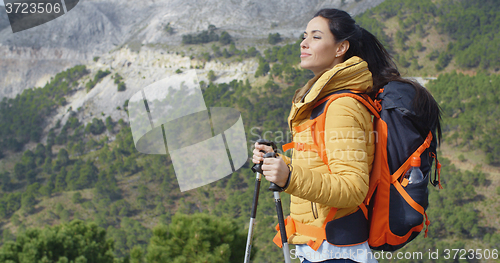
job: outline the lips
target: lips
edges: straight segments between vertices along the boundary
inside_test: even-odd
[[[307,53],[301,53],[300,57],[302,58],[311,56],[311,54]]]

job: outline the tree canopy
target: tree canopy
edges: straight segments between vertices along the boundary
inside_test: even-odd
[[[82,263],[86,262],[105,263],[114,263],[113,245],[113,241],[106,238],[106,231],[93,223],[86,224],[78,219],[70,223],[58,225],[41,229],[29,229],[24,233],[17,236],[16,241],[10,241],[6,242],[0,251],[0,262],[17,262],[21,263],[56,262],[60,263],[67,262]]]

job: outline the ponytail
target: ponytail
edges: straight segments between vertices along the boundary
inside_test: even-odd
[[[377,94],[378,90],[390,81],[401,78],[400,74],[392,58],[388,52],[376,37],[368,31],[357,25],[355,26],[358,33],[349,39],[345,39],[350,42],[350,48],[346,54],[345,58],[348,59],[353,56],[358,56],[367,62],[370,71],[373,77],[373,88],[370,95],[373,97]]]
[[[379,40],[373,34],[356,24],[354,19],[346,12],[338,9],[322,9],[316,13],[314,17],[319,16],[329,20],[329,28],[334,36],[336,41],[340,42],[345,40],[349,41],[349,50],[344,54],[345,61],[353,56],[357,56],[366,61],[373,78],[373,86],[371,90],[368,94],[373,98],[377,95],[380,89],[388,83],[392,81],[397,81],[411,84],[415,89],[416,93],[412,102],[414,111],[421,119],[431,121],[430,127],[437,127],[438,141],[441,142],[442,133],[440,124],[441,118],[441,111],[439,106],[427,89],[426,89],[417,82],[405,79],[401,76],[394,61],[391,56]]]

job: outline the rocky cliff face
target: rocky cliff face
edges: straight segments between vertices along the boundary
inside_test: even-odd
[[[134,52],[127,48],[123,48],[109,54],[105,54],[96,62],[89,62],[86,67],[92,72],[80,81],[76,92],[66,98],[67,104],[63,107],[59,107],[49,124],[45,128],[46,135],[59,119],[64,124],[69,117],[71,110],[75,112],[78,119],[84,123],[90,122],[94,117],[111,116],[114,121],[121,119],[128,120],[126,113],[121,109],[117,109],[117,105],[123,108],[124,102],[129,99],[136,93],[151,84],[172,75],[179,74],[183,75],[187,70],[196,70],[197,81],[209,82],[207,75],[210,70],[216,72],[216,83],[230,82],[235,79],[240,80],[252,79],[259,63],[255,58],[240,62],[224,63],[218,61],[202,62],[180,55],[146,47],[139,52]],[[100,81],[93,89],[88,92],[84,89],[85,84],[97,71],[110,69],[111,73]],[[117,92],[117,87],[112,77],[117,73],[124,77],[124,82],[127,90],[121,92]],[[177,69],[183,72],[178,74]]]
[[[5,9],[0,6],[0,97],[13,97],[26,88],[43,85],[52,76],[65,68],[78,64],[87,64],[94,57],[129,46],[138,46],[159,44],[172,46],[179,45],[183,34],[204,30],[211,24],[222,30],[226,30],[235,37],[238,45],[243,44],[248,40],[263,39],[271,32],[278,32],[285,37],[297,37],[315,12],[324,7],[334,7],[343,9],[355,15],[379,4],[384,0],[276,0],[272,1],[242,0],[144,0],[140,1],[122,0],[81,0],[79,4],[65,15],[40,26],[13,34],[9,25]],[[169,22],[175,34],[169,34],[163,29]]]

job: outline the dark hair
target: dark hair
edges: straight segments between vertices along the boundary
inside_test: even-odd
[[[417,82],[405,79],[401,76],[391,56],[378,39],[372,34],[363,28],[356,24],[355,20],[346,12],[338,9],[321,9],[313,17],[323,17],[329,21],[329,28],[335,38],[335,41],[340,42],[346,40],[349,42],[349,48],[343,57],[347,60],[353,56],[357,56],[366,61],[373,78],[373,86],[371,90],[368,94],[374,99],[380,89],[388,83],[392,81],[397,81],[411,84],[415,89],[416,93],[413,102],[413,108],[416,114],[424,120],[431,120],[431,127],[436,127],[438,134],[438,141],[441,140],[442,135],[440,123],[441,117],[441,112],[440,107],[429,92]]]

